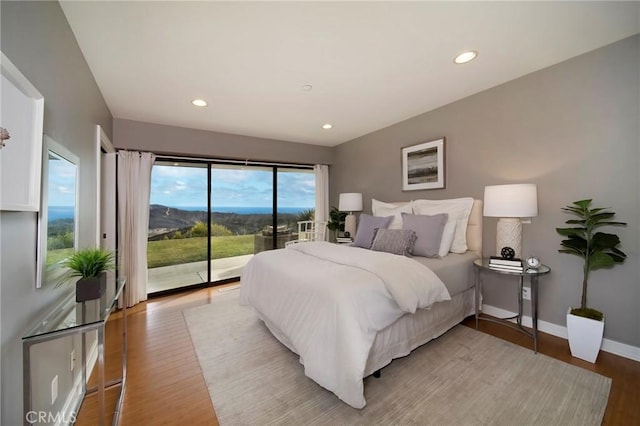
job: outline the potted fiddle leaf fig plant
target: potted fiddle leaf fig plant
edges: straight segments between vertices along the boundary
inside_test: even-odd
[[[570,308],[567,314],[567,328],[570,348],[573,356],[593,363],[597,358],[602,341],[604,326],[604,313],[588,306],[587,302],[588,280],[591,271],[604,268],[610,268],[625,261],[627,255],[618,248],[620,241],[618,235],[595,231],[604,226],[627,226],[624,222],[612,221],[616,213],[604,208],[591,208],[592,199],[588,199],[574,202],[561,210],[578,218],[565,221],[571,227],[555,229],[559,234],[567,238],[560,243],[562,247],[558,252],[576,255],[583,259],[583,272],[582,293],[580,307]]]
[[[76,282],[76,302],[82,302],[94,299],[98,299],[104,294],[106,287],[106,272],[114,266],[114,256],[113,252],[98,248],[88,248],[73,252],[69,257],[62,262],[62,266],[68,269],[58,282],[57,287],[75,278],[79,278]]]

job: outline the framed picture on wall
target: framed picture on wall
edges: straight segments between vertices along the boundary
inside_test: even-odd
[[[2,89],[0,93],[1,108],[0,123],[0,179],[1,185],[0,210],[15,211],[40,211],[40,196],[42,157],[44,102],[44,98],[22,73],[14,66],[4,54],[0,51],[0,76]]]
[[[402,148],[402,188],[404,191],[411,190],[417,190],[445,188],[445,137],[440,139]]]

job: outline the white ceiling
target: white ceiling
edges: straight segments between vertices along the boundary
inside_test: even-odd
[[[640,32],[640,2],[239,2],[61,1],[61,5],[103,95],[114,117],[169,125],[330,146],[336,145],[513,79]],[[454,65],[453,56],[468,49],[478,50],[478,59],[465,65]],[[208,100],[208,108],[196,108],[189,102],[196,97]],[[327,121],[335,127],[329,131],[320,128]],[[314,86],[310,92],[301,90],[306,83]]]

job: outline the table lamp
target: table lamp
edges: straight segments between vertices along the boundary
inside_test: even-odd
[[[506,185],[498,185],[486,186],[484,192],[484,207],[483,216],[488,217],[499,217],[496,236],[496,250],[498,256],[502,256],[501,252],[504,247],[511,247],[514,251],[514,257],[520,258],[522,254],[522,218],[529,218],[537,216],[538,211],[537,202],[537,186],[533,184],[510,184]]]
[[[338,211],[349,212],[345,219],[345,232],[349,232],[350,237],[354,239],[356,232],[356,218],[353,214],[354,211],[362,211],[362,193],[341,193],[339,196],[339,202]]]

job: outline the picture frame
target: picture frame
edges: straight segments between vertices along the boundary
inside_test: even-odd
[[[0,51],[1,60],[0,64],[1,74],[1,106],[0,127],[8,132],[9,138],[5,140],[5,144],[0,150],[0,178],[1,185],[0,210],[5,211],[26,211],[37,212],[40,208],[40,200],[43,132],[44,98],[14,64]]]
[[[439,139],[402,148],[402,191],[414,190],[437,189],[445,188],[445,137]]]

